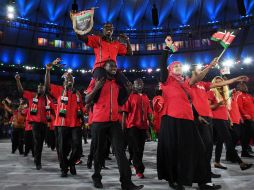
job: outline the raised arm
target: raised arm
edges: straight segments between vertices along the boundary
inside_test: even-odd
[[[216,65],[218,64],[218,58],[216,58],[218,57],[214,58],[212,62],[204,69],[197,75],[192,75],[191,80],[190,78],[189,84],[191,85],[195,84],[195,83],[200,81],[204,79],[204,78],[211,68],[212,68]]]
[[[162,54],[161,59],[159,63],[160,75],[160,82],[166,82],[166,81],[168,77],[168,73],[167,64],[168,56],[170,48],[170,47],[173,43],[173,41],[171,37],[172,36],[167,36],[165,40],[166,44],[166,47]]]
[[[18,74],[16,74],[15,77],[18,90],[19,96],[22,96],[24,91],[20,80],[20,75]]]
[[[249,80],[247,76],[240,76],[227,80],[211,84],[210,88],[214,88],[224,86],[237,82],[247,82]]]
[[[129,37],[124,34],[120,34],[119,37],[120,38],[122,38],[127,45],[127,51],[126,55],[133,55],[133,53],[130,42]]]
[[[58,58],[53,61],[53,62],[46,65],[46,71],[44,84],[46,93],[47,92],[50,91],[50,72],[54,65],[57,65],[61,60],[62,59]]]

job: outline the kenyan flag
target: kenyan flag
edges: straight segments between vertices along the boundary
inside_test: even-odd
[[[218,42],[220,42],[220,43],[223,47],[224,48],[228,48],[231,43],[232,43],[236,36],[237,31],[235,30],[228,30],[228,31],[226,30],[222,31],[222,30],[217,32],[212,35],[211,40]]]
[[[177,50],[178,52],[178,47],[176,43],[173,43],[170,47],[171,50],[174,54]]]

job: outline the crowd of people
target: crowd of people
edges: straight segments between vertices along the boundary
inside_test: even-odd
[[[2,106],[11,117],[12,133],[12,153],[18,152],[26,157],[31,150],[34,159],[34,163],[37,170],[42,169],[42,159],[44,140],[52,150],[56,149],[57,156],[62,177],[67,177],[69,172],[73,175],[77,174],[75,166],[83,156],[82,145],[82,136],[86,141],[88,127],[91,132],[90,152],[83,154],[88,154],[87,167],[91,168],[93,163],[94,172],[92,176],[94,188],[103,188],[101,170],[105,165],[111,145],[117,162],[120,176],[121,188],[125,190],[135,190],[142,189],[143,185],[136,186],[131,180],[132,172],[131,167],[134,168],[136,176],[140,179],[145,178],[145,166],[143,160],[143,156],[146,140],[155,134],[158,138],[157,159],[157,170],[159,179],[168,181],[169,187],[174,189],[181,190],[197,182],[201,190],[221,189],[221,185],[212,183],[212,178],[220,178],[221,175],[213,173],[211,167],[213,148],[215,143],[215,155],[214,168],[225,169],[228,168],[220,163],[223,146],[225,143],[227,160],[239,164],[240,170],[247,170],[253,165],[244,161],[240,157],[254,158],[249,142],[254,139],[254,98],[249,94],[247,84],[249,78],[243,75],[229,80],[217,75],[210,83],[202,81],[211,68],[215,67],[219,62],[218,58],[214,58],[209,65],[203,68],[193,66],[191,76],[185,78],[183,75],[181,62],[176,61],[168,65],[169,54],[173,54],[172,50],[173,40],[169,35],[165,39],[166,47],[163,51],[159,65],[160,69],[160,82],[156,88],[156,96],[151,100],[143,93],[144,85],[143,79],[137,78],[132,84],[124,74],[117,69],[116,55],[133,55],[128,37],[122,34],[118,40],[112,39],[113,25],[108,23],[103,26],[103,35],[78,35],[79,39],[83,41],[93,49],[96,57],[93,72],[93,77],[85,92],[79,92],[74,86],[74,78],[71,73],[67,72],[62,75],[63,82],[61,86],[52,84],[50,80],[50,72],[54,66],[61,64],[60,57],[46,65],[46,70],[44,84],[38,84],[36,92],[24,90],[18,73],[15,77],[20,98],[18,106],[12,106],[9,100],[2,101]],[[236,147],[239,142],[242,147],[242,153],[239,157]],[[237,83],[236,89],[229,89],[229,84]],[[127,150],[130,154],[128,159],[126,155]]]

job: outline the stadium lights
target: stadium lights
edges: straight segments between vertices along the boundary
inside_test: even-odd
[[[190,65],[188,64],[184,64],[182,68],[183,72],[188,72],[190,69]]]
[[[248,57],[244,59],[243,62],[245,64],[249,64],[253,61],[252,58]]]
[[[69,73],[72,73],[73,70],[70,68],[66,71]]]
[[[151,73],[153,71],[150,67],[147,71],[149,73]]]
[[[11,20],[15,18],[15,12],[16,12],[14,4],[15,4],[15,1],[11,1],[7,6],[6,9],[7,7],[7,13],[6,11],[7,18]]]
[[[222,63],[223,66],[228,67],[233,67],[234,63],[234,61],[230,59],[227,60]]]

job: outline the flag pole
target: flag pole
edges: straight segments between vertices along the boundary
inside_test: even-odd
[[[219,60],[225,52],[227,49],[228,48],[224,48],[224,49],[221,53],[218,58],[218,62]]]

